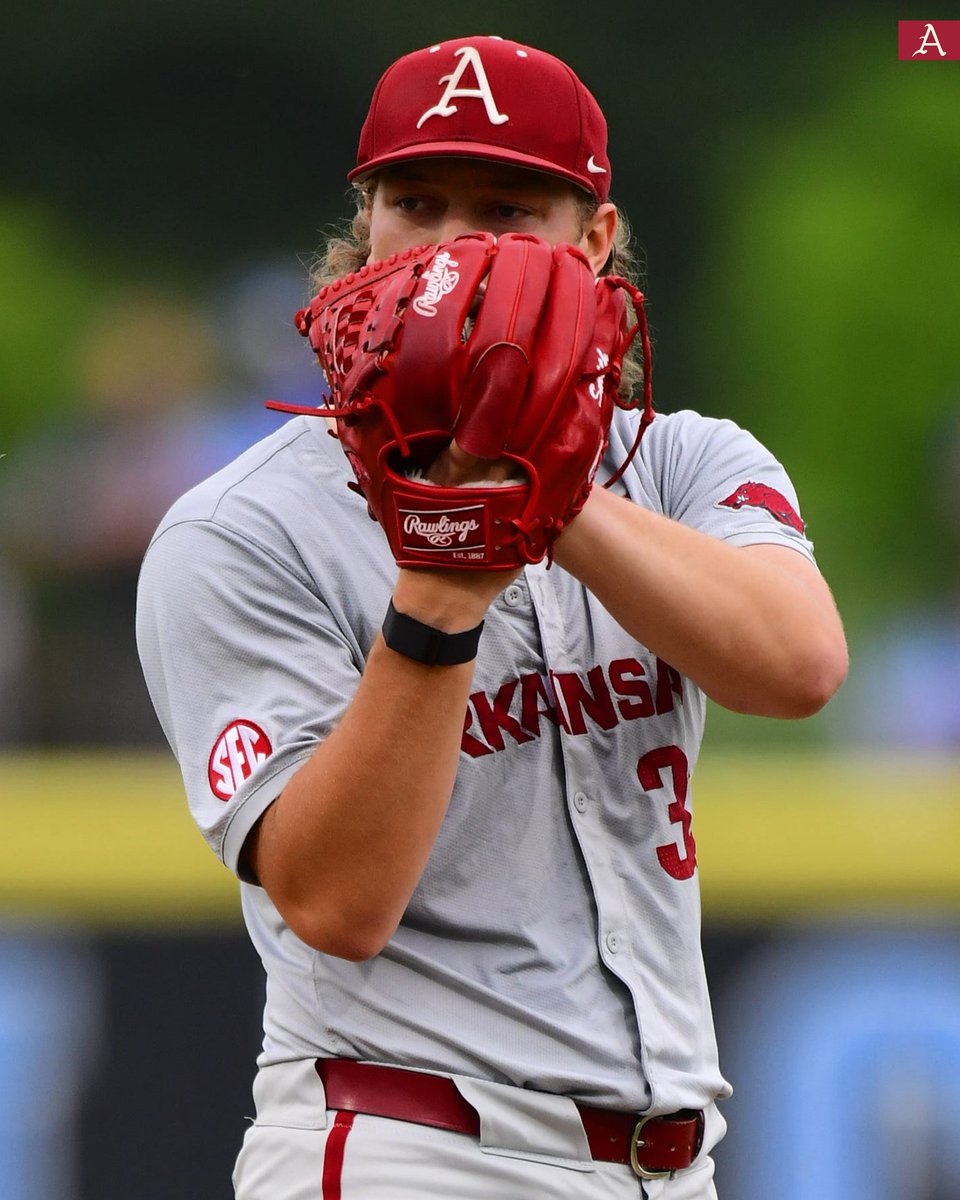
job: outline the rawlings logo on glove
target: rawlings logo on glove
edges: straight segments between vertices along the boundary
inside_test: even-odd
[[[454,270],[459,264],[453,260],[449,252],[443,251],[436,255],[429,271],[424,274],[425,286],[423,294],[416,297],[413,302],[413,306],[418,313],[424,316],[435,316],[437,309],[437,305],[442,297],[453,291],[459,281],[459,274]]]
[[[330,403],[312,409],[269,401],[271,409],[337,418],[338,435],[372,515],[383,527],[398,565],[500,570],[544,559],[562,530],[584,505],[606,446],[614,406],[635,407],[617,396],[622,361],[638,329],[642,330],[644,354],[644,409],[630,460],[653,413],[650,401],[650,357],[640,293],[618,276],[596,278],[581,251],[562,243],[554,247],[533,235],[477,233],[437,246],[420,247],[367,266],[326,286],[297,317],[297,326],[316,352],[331,391]],[[432,462],[453,442],[470,457],[511,465],[515,478],[455,487],[433,486],[426,477]],[[638,323],[628,328],[625,290],[632,297]]]

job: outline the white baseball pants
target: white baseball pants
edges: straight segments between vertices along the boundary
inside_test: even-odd
[[[323,1085],[310,1059],[261,1068],[254,1085],[257,1116],[246,1133],[233,1176],[237,1200],[716,1200],[713,1162],[705,1149],[691,1168],[664,1179],[640,1180],[629,1166],[603,1162],[585,1164],[551,1154],[538,1155],[535,1147],[490,1150],[473,1136],[385,1118],[326,1110]],[[712,1148],[725,1129],[722,1116],[713,1108],[707,1112],[705,1147]]]

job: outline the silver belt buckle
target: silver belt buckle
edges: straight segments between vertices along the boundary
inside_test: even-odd
[[[630,1145],[630,1165],[636,1175],[644,1179],[655,1179],[668,1176],[673,1172],[669,1170],[650,1170],[642,1166],[639,1160],[638,1151],[644,1147],[645,1143],[640,1135],[645,1125],[652,1117],[648,1115],[639,1120],[635,1126],[631,1136]]]

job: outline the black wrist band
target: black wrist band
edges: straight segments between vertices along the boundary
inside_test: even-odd
[[[419,621],[408,615],[396,611],[391,598],[382,628],[382,635],[387,646],[409,658],[427,665],[452,665],[468,662],[476,657],[484,622],[469,630],[458,633],[447,633]]]

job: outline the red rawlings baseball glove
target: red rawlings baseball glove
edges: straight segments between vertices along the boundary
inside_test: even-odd
[[[270,408],[336,417],[339,437],[371,513],[381,523],[399,565],[498,570],[541,560],[586,500],[607,441],[624,356],[639,326],[644,329],[645,391],[640,433],[650,420],[649,345],[643,323],[642,295],[616,276],[596,278],[581,251],[524,234],[493,235],[478,232],[441,245],[420,247],[367,266],[325,287],[295,319],[316,352],[331,390],[330,402],[315,409],[270,402]],[[505,484],[483,483],[460,487],[431,486],[422,474],[453,438],[465,453],[487,460],[509,459],[518,476]],[[631,293],[639,322],[628,329],[624,289]]]

